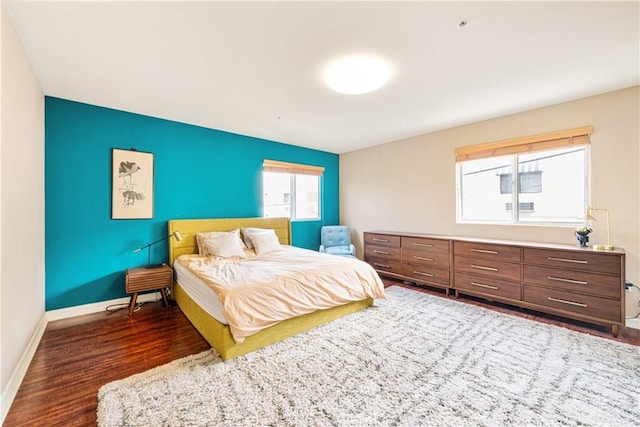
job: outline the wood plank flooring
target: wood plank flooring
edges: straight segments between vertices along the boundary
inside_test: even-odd
[[[211,348],[176,307],[163,308],[157,303],[147,303],[129,318],[126,308],[113,313],[104,312],[51,322],[47,327],[45,333],[4,423],[3,427],[26,426],[92,426],[96,425],[97,391],[102,385]],[[511,314],[561,326],[613,340],[609,328],[576,322],[571,322],[553,316],[537,315],[529,311],[469,298],[460,298],[465,302]],[[640,345],[640,330],[623,327],[615,340]],[[386,285],[405,286],[445,298],[441,291],[407,285],[392,281],[385,281]]]
[[[209,344],[205,341],[176,306],[165,309],[158,303],[147,303],[129,318],[127,308],[111,313],[99,313],[51,322],[48,326],[5,421],[3,426],[96,426],[97,391],[101,386],[114,380],[125,378],[182,357],[201,352],[210,348]]]

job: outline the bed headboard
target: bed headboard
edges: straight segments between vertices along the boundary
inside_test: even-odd
[[[171,266],[178,256],[185,254],[194,254],[198,252],[196,240],[196,235],[198,232],[219,231],[229,231],[239,228],[246,227],[269,228],[274,229],[278,237],[281,244],[291,245],[291,239],[290,220],[287,218],[221,218],[217,219],[177,219],[168,221],[168,233],[171,234],[178,230],[182,237],[182,241],[178,241],[174,238],[169,238],[169,261]]]

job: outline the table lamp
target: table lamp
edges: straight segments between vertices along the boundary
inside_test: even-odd
[[[157,240],[153,242],[148,243],[145,245],[134,250],[134,253],[137,253],[146,248],[149,248],[153,245],[160,242],[168,239],[172,237],[172,236],[176,238],[177,241],[181,241],[182,237],[179,231],[176,230],[176,231],[172,233],[167,236]],[[150,265],[150,249],[148,251],[148,265]]]
[[[601,211],[606,214],[607,238],[607,244],[593,244],[593,250],[614,250],[615,248],[610,241],[610,215],[608,210],[600,208],[594,208],[588,205],[587,210],[585,215],[585,219],[592,221],[594,220],[597,221],[597,218],[592,215],[591,212]]]

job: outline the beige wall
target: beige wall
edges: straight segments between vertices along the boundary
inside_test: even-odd
[[[340,156],[340,193],[341,223],[351,225],[358,248],[358,254],[362,256],[362,232],[372,230],[391,230],[571,244],[576,244],[572,228],[511,225],[505,226],[456,224],[456,200],[454,148],[469,145],[592,125],[594,130],[591,140],[592,206],[610,209],[612,244],[625,248],[627,255],[627,279],[640,286],[640,130],[640,86],[543,108],[415,137],[349,153]],[[606,242],[605,221],[593,224],[594,230],[590,242]]]
[[[19,365],[25,363],[24,354],[44,316],[44,96],[6,11],[2,5],[1,49],[0,182],[0,383],[2,394],[2,420],[15,393],[16,384],[9,384]]]

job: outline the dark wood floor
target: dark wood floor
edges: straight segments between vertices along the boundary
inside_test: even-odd
[[[146,304],[130,318],[126,310],[109,313],[104,312],[51,322],[47,327],[41,342],[4,423],[4,427],[21,426],[92,426],[96,424],[97,392],[102,385],[208,349],[209,345],[191,325],[177,307],[162,309],[158,303]],[[551,316],[536,315],[526,310],[515,310],[499,304],[490,304],[481,300],[465,298],[462,301],[515,315],[562,326],[608,339],[612,339],[609,328],[573,322]],[[614,340],[640,345],[640,330],[621,327],[620,336]],[[409,287],[444,297],[444,293],[440,291],[414,287],[390,281],[386,285],[392,284]]]
[[[211,348],[193,327],[176,306],[165,309],[158,303],[147,303],[130,318],[126,309],[110,313],[97,313],[49,323],[30,366],[3,425],[7,427],[14,426],[96,426],[97,391],[103,385],[114,380],[125,378],[182,357],[201,352]]]

